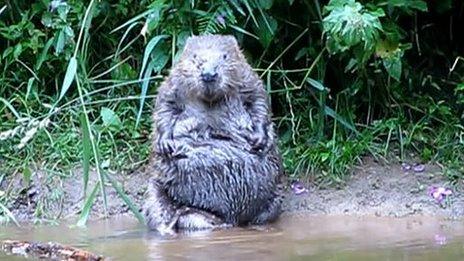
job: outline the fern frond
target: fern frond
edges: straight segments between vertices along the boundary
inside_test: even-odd
[[[197,21],[200,34],[212,34],[217,33],[227,28],[227,25],[233,25],[237,22],[236,18],[234,14],[234,10],[227,1],[223,1],[222,3],[214,6],[207,12],[200,16]]]

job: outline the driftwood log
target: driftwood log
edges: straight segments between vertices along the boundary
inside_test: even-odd
[[[60,243],[49,242],[45,243],[39,242],[22,241],[14,240],[4,240],[0,242],[0,246],[2,251],[8,254],[41,259],[52,260],[82,261],[98,261],[109,260],[102,256],[94,254],[90,252],[73,247],[59,244]]]

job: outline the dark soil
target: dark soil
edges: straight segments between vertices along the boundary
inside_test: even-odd
[[[439,205],[429,194],[427,189],[431,186],[443,186],[447,184],[439,167],[435,165],[425,165],[425,171],[417,173],[411,170],[407,172],[403,171],[400,164],[380,164],[367,159],[364,165],[353,168],[353,176],[347,183],[340,188],[319,188],[307,183],[308,192],[297,196],[289,187],[284,205],[285,212],[304,212],[317,215],[323,214],[330,215],[368,215],[401,217],[413,215],[428,215],[441,216],[447,218],[459,218],[464,216],[464,193],[461,185],[452,187],[453,194]],[[1,184],[0,189],[4,191],[20,191],[13,196],[15,202],[9,207],[18,220],[25,222],[49,220],[76,217],[82,207],[84,198],[81,174],[81,170],[77,170],[67,178],[51,178],[40,172],[34,173],[30,186],[25,186],[20,178],[5,181]],[[142,203],[150,174],[146,169],[141,171],[122,175],[112,174],[120,181],[129,197],[140,207]],[[108,214],[113,215],[126,213],[130,210],[119,197],[114,189],[108,183],[107,188]],[[104,210],[101,197],[98,197],[91,214],[92,219],[104,217]],[[96,173],[91,173],[89,192],[93,187],[97,178]]]

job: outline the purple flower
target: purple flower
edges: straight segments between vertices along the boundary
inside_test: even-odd
[[[429,195],[433,197],[436,201],[436,202],[441,204],[444,199],[448,196],[452,194],[452,191],[448,188],[433,186],[429,188]]]
[[[417,173],[425,171],[425,165],[423,164],[414,163],[413,165],[407,164],[409,163],[403,163],[401,164],[403,172],[407,172],[412,169],[413,171]]]
[[[411,165],[410,165],[406,163],[402,163],[401,166],[402,164],[402,170],[405,171],[405,172],[410,170],[411,169]]]
[[[435,243],[438,245],[445,245],[447,242],[447,237],[444,235],[439,234],[435,234],[434,239]]]
[[[300,182],[300,181],[296,181],[291,184],[292,191],[297,195],[300,195],[308,192],[308,189],[304,187],[303,183]]]
[[[414,172],[423,172],[425,169],[425,165],[423,164],[415,164],[413,168]]]

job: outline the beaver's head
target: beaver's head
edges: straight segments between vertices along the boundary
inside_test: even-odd
[[[211,35],[205,36],[193,36],[188,38],[180,60],[176,67],[178,76],[182,78],[182,83],[187,89],[188,95],[193,95],[206,102],[213,102],[223,98],[238,88],[237,83],[237,70],[242,63],[246,62],[239,49],[238,43],[233,36]]]

